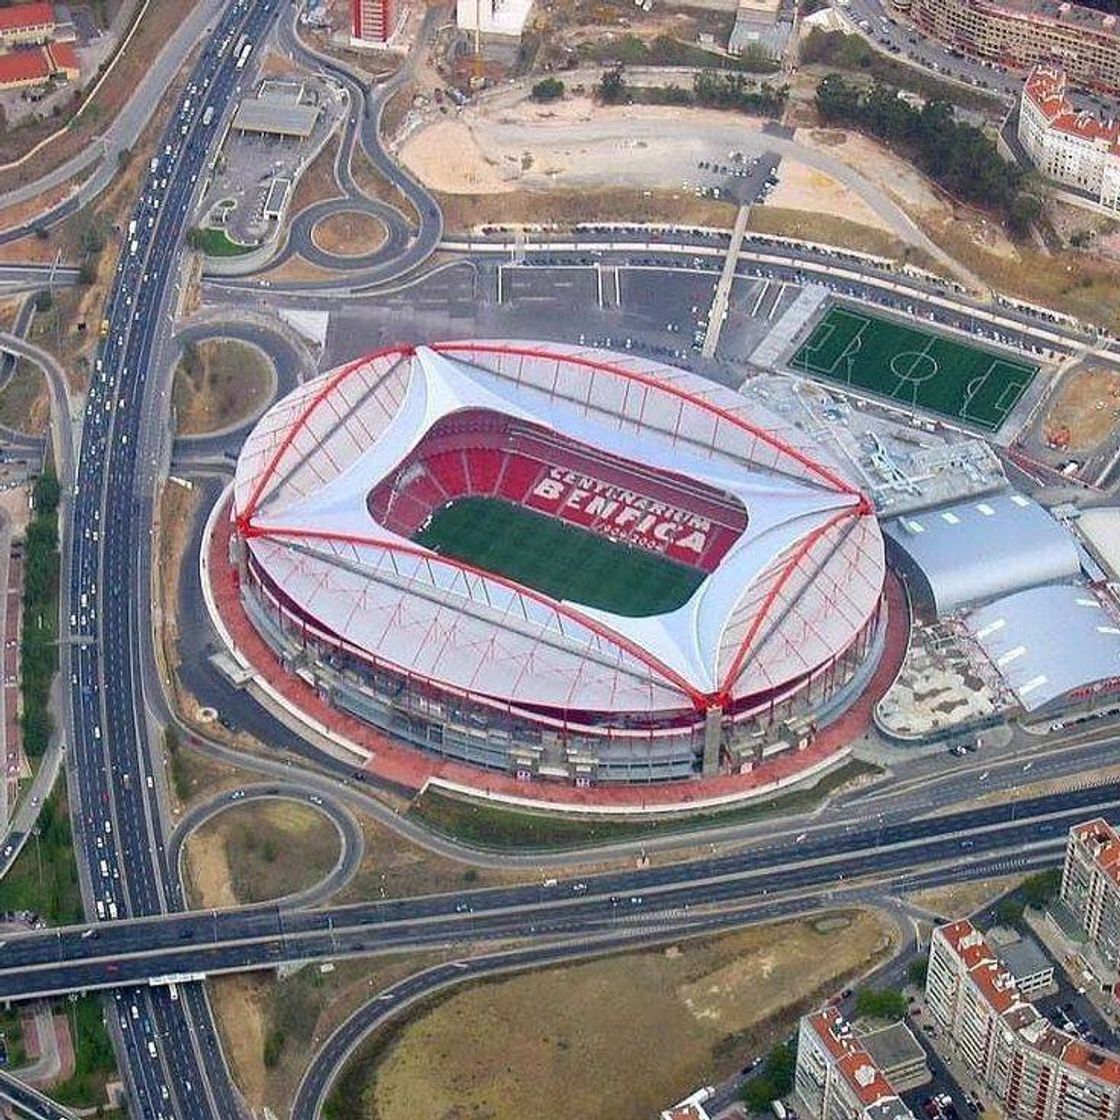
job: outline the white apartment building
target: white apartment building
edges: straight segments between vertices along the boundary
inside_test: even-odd
[[[1065,72],[1052,66],[1039,66],[1034,69],[1025,82],[1020,101],[1018,139],[1029,158],[1043,175],[1061,184],[1086,192],[1102,207],[1120,214],[1120,121],[1103,122],[1091,113],[1077,111],[1068,99]]]
[[[1085,933],[1101,962],[1113,971],[1110,979],[1115,979],[1120,966],[1120,836],[1106,820],[1099,818],[1075,826],[1069,831],[1060,892],[1061,900]]]
[[[914,1120],[913,1115],[891,1086],[835,1007],[829,1007],[800,1019],[794,1086],[796,1094],[815,1120]]]
[[[1090,1046],[1054,1027],[1021,995],[1014,980],[977,928],[965,920],[935,929],[931,941],[926,994],[929,1011],[952,1040],[966,1066],[999,1099],[1009,1120],[1116,1120],[1120,1115],[1120,1057]]]

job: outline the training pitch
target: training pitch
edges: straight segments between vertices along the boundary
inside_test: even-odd
[[[1003,424],[1039,370],[1036,364],[1007,358],[986,349],[840,306],[831,307],[790,361],[792,368],[910,406],[919,408],[990,431],[995,431]]]
[[[434,551],[511,580],[554,598],[597,608],[628,617],[644,617],[668,612],[686,603],[707,574],[652,552],[607,539],[590,531],[496,498],[470,497],[454,500],[434,513],[412,539]]]

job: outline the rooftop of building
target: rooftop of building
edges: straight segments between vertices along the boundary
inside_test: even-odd
[[[917,1061],[925,1061],[925,1051],[904,1021],[897,1022],[858,1034],[860,1041],[878,1067],[886,1071]]]
[[[808,1017],[810,1025],[835,1060],[837,1068],[849,1087],[864,1106],[870,1106],[897,1095],[860,1041],[853,1033],[850,1025],[835,1007],[828,1007]]]
[[[1120,883],[1120,835],[1104,818],[1097,818],[1072,827],[1071,831],[1089,850],[1096,865],[1112,879]]]
[[[0,85],[19,82],[46,81],[52,74],[52,65],[43,48],[27,49],[0,55]]]
[[[54,25],[55,16],[53,3],[36,3],[18,4],[10,7],[0,8],[0,33],[18,31],[45,26]]]
[[[979,8],[1006,12],[1036,20],[1043,20],[1093,31],[1116,35],[1118,31],[1116,16],[1064,0],[990,0],[976,4]]]
[[[1003,1014],[1021,1002],[1014,978],[1002,964],[987,942],[980,930],[967,920],[962,920],[941,928],[941,932],[946,941],[962,962],[966,971],[992,1009],[999,1014]]]
[[[1046,118],[1051,128],[1061,133],[1095,143],[1107,144],[1113,152],[1120,152],[1120,120],[1103,120],[1088,110],[1078,111],[1068,97],[1066,73],[1055,66],[1038,66],[1029,75],[1024,85],[1024,93]]]
[[[1043,950],[1033,938],[1019,937],[1000,945],[999,958],[1019,983],[1025,979],[1053,969],[1053,963]]]

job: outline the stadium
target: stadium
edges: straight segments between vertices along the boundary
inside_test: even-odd
[[[750,770],[773,755],[809,745],[816,730],[843,711],[873,668],[883,625],[884,547],[873,507],[802,432],[725,387],[635,356],[542,343],[467,342],[384,349],[307,382],[264,414],[242,447],[233,487],[230,546],[241,603],[253,628],[290,672],[297,673],[334,707],[425,751],[523,778],[552,777],[580,785],[668,780]]]

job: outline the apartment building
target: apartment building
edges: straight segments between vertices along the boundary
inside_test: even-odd
[[[1024,999],[1013,978],[976,926],[965,920],[935,929],[931,940],[926,996],[930,1014],[951,1039],[964,1064],[999,1099],[1009,1120],[1116,1120],[1120,1115],[1120,1057],[1086,1044],[1056,1028]]]
[[[395,32],[399,18],[397,0],[351,0],[351,39],[358,44],[375,45],[387,43]]]
[[[995,60],[1002,65],[1028,69],[1040,63],[1054,63],[1066,70],[1077,84],[1120,93],[1120,30],[1116,17],[1063,0],[918,0],[913,0],[910,10],[912,18],[926,34],[974,56]]]
[[[914,1120],[913,1115],[891,1086],[836,1007],[827,1008],[802,1018],[800,1022],[794,1088],[803,1105],[816,1120]]]
[[[1092,113],[1077,111],[1067,97],[1066,74],[1055,67],[1041,66],[1034,69],[1025,83],[1021,97],[1017,135],[1024,151],[1041,173],[1052,180],[1085,193],[1104,208],[1120,213],[1120,122],[1115,120],[1104,122]]]
[[[1101,817],[1075,826],[1070,831],[1065,855],[1060,893],[1061,901],[1080,927],[1102,963],[1112,970],[1114,980],[1120,967],[1120,834]]]
[[[0,8],[0,46],[8,47],[21,45],[45,43],[53,37],[56,27],[54,7],[52,3],[26,3]]]

